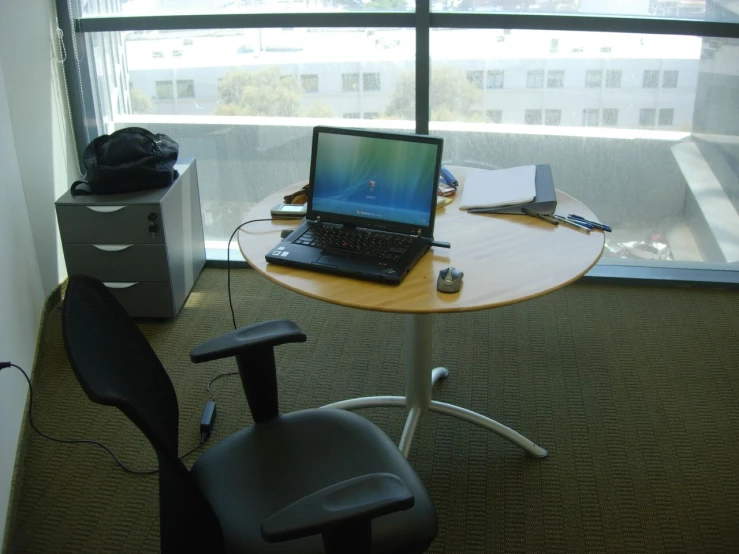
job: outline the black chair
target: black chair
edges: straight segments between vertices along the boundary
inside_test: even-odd
[[[290,553],[423,553],[438,533],[435,508],[418,477],[392,441],[378,427],[356,414],[335,409],[314,409],[279,415],[273,347],[285,343],[306,341],[306,337],[292,321],[276,320],[247,326],[207,342],[191,351],[191,360],[197,363],[235,355],[245,393],[255,424],[232,435],[210,448],[189,471],[178,457],[178,405],[172,382],[146,339],[103,283],[88,276],[71,276],[67,287],[63,310],[63,334],[68,357],[81,386],[93,402],[117,407],[144,433],[154,448],[158,457],[161,546],[162,552]]]

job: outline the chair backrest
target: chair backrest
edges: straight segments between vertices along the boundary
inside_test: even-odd
[[[178,455],[178,407],[175,391],[170,379],[147,340],[123,308],[104,284],[90,276],[74,275],[69,278],[63,309],[63,333],[66,350],[72,368],[84,391],[93,402],[117,407],[143,432],[155,449],[159,463],[161,546],[163,553],[189,550],[200,544],[209,552],[223,551],[220,527],[210,505],[202,494]]]

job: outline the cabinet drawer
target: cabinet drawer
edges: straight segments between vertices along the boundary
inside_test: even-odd
[[[57,205],[56,208],[62,242],[67,243],[88,244],[92,243],[107,244],[135,244],[139,243],[150,244],[164,244],[164,237],[160,206],[159,204],[105,206],[83,205]],[[149,231],[150,215],[155,218],[154,222],[156,229],[153,233]]]
[[[104,282],[104,283],[130,315],[134,317],[175,317],[174,306],[169,283],[165,282]]]
[[[79,273],[89,275],[104,281],[169,281],[168,259],[165,245],[133,244],[72,244],[64,243],[63,247],[68,273],[73,274]]]

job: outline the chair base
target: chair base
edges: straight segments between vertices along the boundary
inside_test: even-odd
[[[480,426],[493,432],[524,450],[530,456],[536,458],[546,458],[548,451],[512,429],[492,419],[467,409],[454,405],[432,400],[432,388],[435,383],[449,375],[449,370],[443,366],[432,369],[430,381],[427,374],[431,358],[432,322],[430,314],[408,314],[406,318],[406,396],[382,396],[364,397],[332,403],[322,407],[349,410],[376,407],[404,407],[408,409],[408,415],[399,445],[401,451],[407,459],[415,431],[422,413],[427,410],[458,418]]]

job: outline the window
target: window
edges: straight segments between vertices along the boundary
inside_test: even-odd
[[[640,110],[639,121],[639,125],[644,126],[655,126],[655,120],[656,110],[651,108],[642,108]]]
[[[668,70],[663,72],[663,76],[662,87],[665,88],[677,88],[678,80],[678,70]]]
[[[487,88],[489,89],[504,88],[504,71],[487,71]]]
[[[544,74],[544,70],[535,70],[533,71],[528,71],[527,76],[527,88],[543,88]]]
[[[174,90],[172,81],[156,81],[155,85],[156,89],[156,98],[159,100],[168,100],[174,98]]]
[[[380,77],[380,73],[363,73],[363,90],[368,91],[381,91]]]
[[[618,109],[608,108],[604,108],[602,111],[602,122],[603,126],[616,126],[618,122]]]
[[[359,73],[342,73],[342,92],[355,92],[359,90]]]
[[[486,110],[486,117],[488,122],[498,124],[502,123],[502,110]]]
[[[606,88],[621,88],[622,73],[621,70],[607,70],[606,73],[606,82],[605,84]]]
[[[561,124],[561,110],[557,109],[546,109],[545,112],[545,125],[552,126],[557,126]]]
[[[599,126],[599,109],[584,109],[582,116],[582,126]]]
[[[686,260],[722,264],[739,276],[739,266],[719,257],[730,249],[704,247],[718,238],[694,227],[684,197],[692,195],[691,187],[675,187],[676,175],[633,163],[634,137],[638,135],[640,154],[651,160],[674,159],[681,147],[671,148],[683,136],[739,138],[739,81],[721,77],[736,65],[739,39],[700,36],[708,32],[738,37],[739,21],[707,26],[686,20],[671,28],[669,19],[657,14],[629,23],[590,10],[596,4],[610,10],[618,3],[593,0],[496,0],[433,2],[427,51],[424,24],[426,3],[418,3],[420,17],[409,17],[416,0],[376,17],[383,2],[338,0],[304,3],[218,0],[139,2],[116,0],[55,0],[63,23],[71,18],[63,7],[73,5],[72,19],[87,53],[80,69],[67,74],[78,144],[135,122],[186,140],[189,152],[217,168],[243,163],[253,168],[246,174],[201,170],[202,211],[214,214],[205,231],[206,241],[226,241],[246,209],[283,186],[306,179],[306,146],[310,141],[310,119],[369,128],[419,129],[445,138],[445,157],[507,167],[522,163],[520,152],[532,152],[552,162],[553,172],[569,176],[559,186],[568,194],[588,189],[587,207],[610,218],[620,229],[605,252],[600,265],[614,264],[613,257],[633,258],[631,266],[646,263],[636,260],[638,248],[624,247],[625,242],[649,241],[652,229],[660,229],[673,265]],[[249,149],[210,148],[214,125],[236,143],[261,142],[258,165]],[[279,27],[258,29],[248,12],[280,10]],[[305,26],[315,7],[330,6],[357,13],[326,14],[326,27]],[[505,31],[494,12],[504,4],[528,15],[515,16],[515,29]],[[669,243],[674,235],[671,221],[692,233],[695,250],[686,254],[685,243]],[[165,12],[140,31],[132,13],[148,8]],[[192,13],[187,29],[172,31],[178,24],[171,11]],[[606,174],[582,160],[609,159],[614,169]],[[84,10],[109,9],[112,15],[88,20]],[[726,223],[734,245],[739,239],[739,220]],[[499,148],[502,127],[517,148]],[[424,79],[428,55],[430,88],[424,90],[416,75]],[[623,189],[623,202],[614,206],[611,191]],[[641,0],[623,4],[656,5],[664,2]],[[718,159],[700,145],[709,165]],[[551,30],[566,19],[567,32]],[[228,119],[220,115],[240,118],[238,125],[227,125]],[[708,61],[700,54],[710,50],[716,61]],[[204,10],[214,10],[214,17],[200,18]],[[727,4],[724,0],[706,2],[706,21],[709,4]],[[67,71],[79,60],[69,55]],[[541,30],[526,29],[528,19]],[[415,122],[416,112],[430,119]],[[563,19],[555,10],[574,14]]]
[[[177,80],[177,94],[178,98],[195,98],[194,80]]]
[[[601,53],[611,53],[612,49],[612,47],[608,46],[610,47],[601,47],[600,50]]]
[[[467,76],[467,80],[475,86],[475,88],[482,89],[483,87],[483,75],[484,75],[483,71],[467,71],[466,76]]]
[[[664,108],[659,110],[658,125],[663,126],[669,126],[673,125],[674,113],[674,108]]]
[[[304,74],[300,75],[300,79],[301,85],[303,92],[308,93],[316,93],[319,91],[318,80],[318,75],[314,74]]]
[[[657,88],[659,83],[659,70],[645,70],[643,74],[643,88]]]
[[[603,74],[602,70],[587,70],[586,73],[586,82],[585,84],[586,88],[601,88],[602,84]]]
[[[530,125],[541,125],[542,121],[542,111],[537,109],[526,109],[525,112],[525,124]]]
[[[563,88],[564,78],[564,71],[557,70],[555,71],[548,71],[547,76],[547,88]]]

